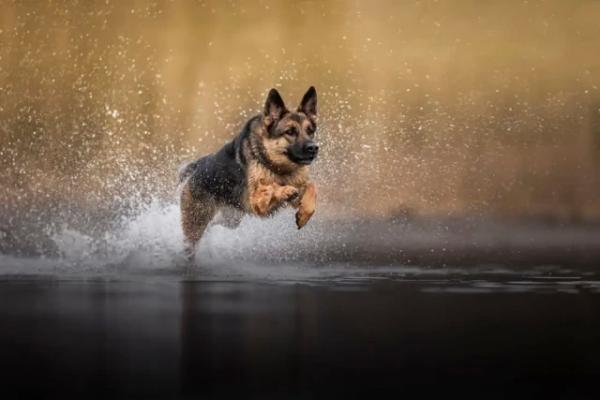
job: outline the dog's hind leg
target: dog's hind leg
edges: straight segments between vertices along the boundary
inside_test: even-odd
[[[188,184],[183,187],[181,194],[181,218],[185,244],[185,249],[186,255],[189,260],[193,260],[195,253],[195,249],[197,244],[209,223],[216,213],[216,206],[211,198],[207,195],[196,198],[193,197]]]
[[[220,225],[225,227],[229,229],[233,229],[237,228],[240,224],[242,220],[244,215],[241,211],[231,207],[223,207],[213,220],[212,219],[211,224]]]

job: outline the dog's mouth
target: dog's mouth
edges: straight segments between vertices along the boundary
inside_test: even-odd
[[[316,159],[316,155],[304,156],[298,156],[293,154],[293,153],[288,152],[286,153],[289,159],[293,162],[300,165],[309,165]]]
[[[300,159],[296,162],[299,164],[304,165],[309,165],[314,161],[315,157],[311,157],[311,158]]]

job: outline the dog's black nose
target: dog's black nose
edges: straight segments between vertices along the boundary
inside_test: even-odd
[[[304,153],[312,156],[316,155],[320,146],[317,145],[313,142],[309,142],[304,145]]]

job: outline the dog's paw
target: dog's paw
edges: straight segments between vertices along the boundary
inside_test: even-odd
[[[292,186],[285,186],[281,188],[280,196],[281,200],[290,202],[296,200],[299,196],[300,193],[298,189]]]
[[[302,209],[299,209],[295,215],[296,223],[298,229],[300,229],[305,226],[310,219],[314,213],[314,210],[310,212]]]

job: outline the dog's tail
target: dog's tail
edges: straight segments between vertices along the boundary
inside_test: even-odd
[[[183,183],[188,177],[192,175],[196,166],[196,162],[194,161],[189,161],[182,163],[178,168],[178,173],[179,183]]]

